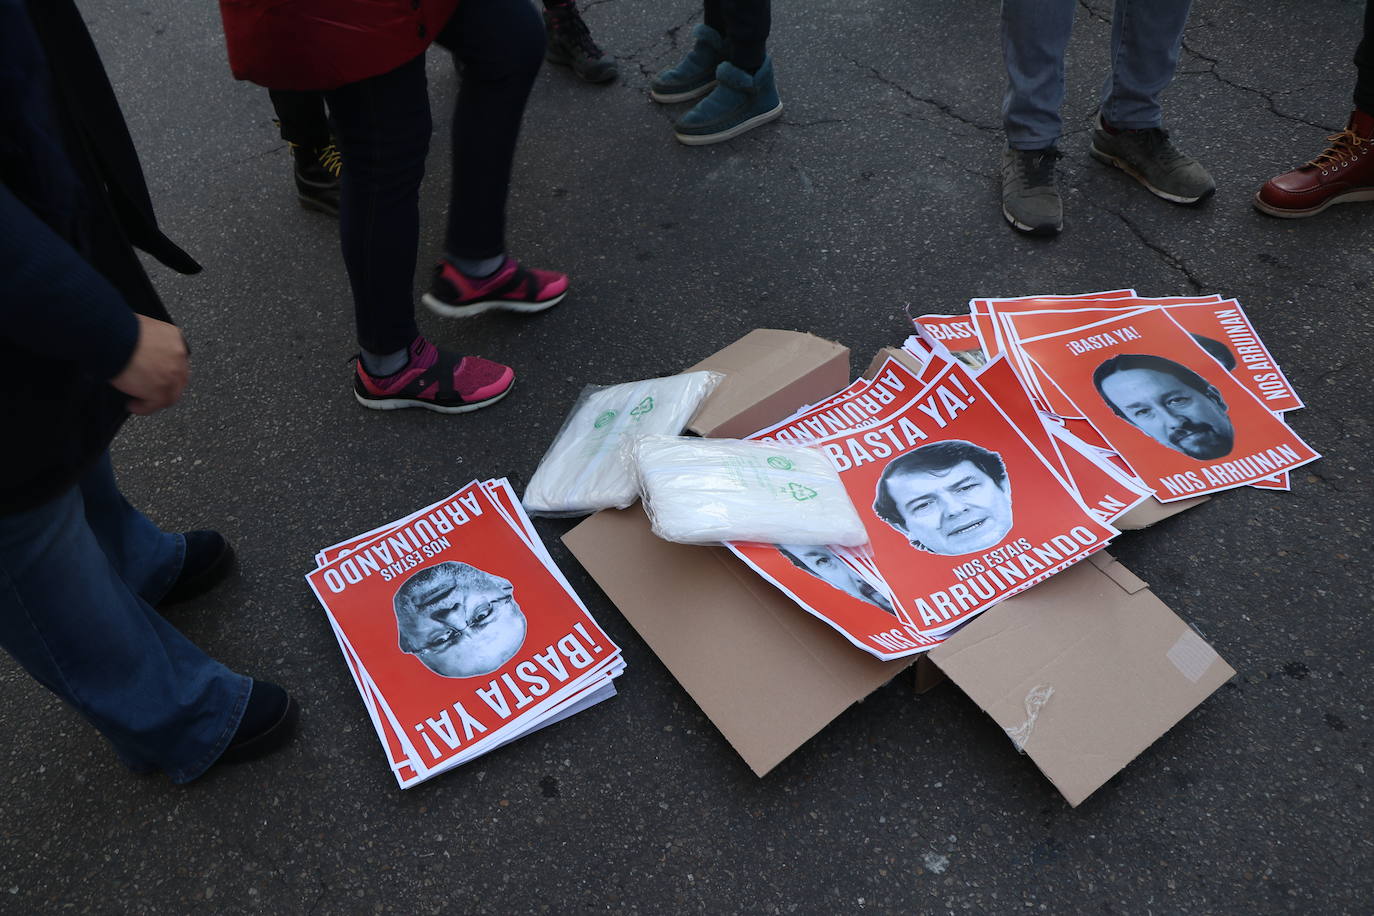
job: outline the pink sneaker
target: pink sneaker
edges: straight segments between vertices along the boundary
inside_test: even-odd
[[[437,264],[430,291],[421,298],[424,304],[437,314],[453,318],[471,317],[492,309],[529,313],[545,310],[559,303],[565,297],[569,284],[568,276],[556,272],[524,268],[514,259],[508,257],[502,267],[489,277],[478,279],[467,277],[445,259]]]
[[[374,377],[366,372],[359,357],[355,371],[355,397],[361,405],[373,409],[388,410],[412,407],[421,407],[443,413],[459,413],[475,410],[494,403],[509,393],[514,381],[513,369],[479,357],[465,357],[438,349],[423,337],[417,337],[411,344],[409,361],[405,367],[390,376]]]

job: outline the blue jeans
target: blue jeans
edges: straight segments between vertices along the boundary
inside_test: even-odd
[[[1001,31],[1004,58],[1008,74],[1008,86],[1003,105],[1003,121],[1009,147],[1016,149],[1039,149],[1055,144],[1063,131],[1060,112],[1065,92],[1065,55],[1078,3],[1074,0],[1002,0]],[[1111,50],[1112,67],[1103,86],[1100,108],[1104,120],[1121,129],[1142,129],[1162,126],[1162,112],[1158,98],[1174,76],[1191,0],[1116,0],[1112,25]]]
[[[229,744],[245,708],[253,682],[208,657],[153,609],[181,572],[185,548],[183,536],[163,532],[127,502],[118,489],[107,453],[74,488],[36,509],[0,517],[0,645],[38,681],[78,711],[110,741],[123,763],[137,772],[163,771],[177,784],[193,780],[215,762]]]

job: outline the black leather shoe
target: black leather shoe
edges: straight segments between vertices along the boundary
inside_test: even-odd
[[[164,607],[192,599],[208,591],[225,579],[232,569],[235,555],[232,546],[219,532],[207,530],[197,530],[184,533],[186,548],[182,570],[175,582],[158,603],[158,607]]]
[[[232,740],[215,764],[234,764],[248,762],[270,754],[286,746],[293,737],[299,718],[299,704],[281,687],[268,681],[254,680],[245,711]]]

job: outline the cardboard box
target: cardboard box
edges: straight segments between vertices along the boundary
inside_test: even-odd
[[[565,534],[564,543],[756,774],[764,775],[851,705],[869,694],[916,661],[912,658],[885,662],[852,647],[825,623],[802,611],[786,596],[724,549],[679,544],[656,539],[639,504],[626,510],[603,510]]]
[[[1159,600],[1141,580],[1107,554],[1101,552],[982,614],[928,655],[947,677],[985,710],[1075,807],[1235,674],[1210,645]]]
[[[657,539],[638,505],[628,510],[599,512],[567,533],[563,541],[750,767],[761,777],[848,708],[915,662],[918,691],[941,681],[934,664],[998,722],[1071,803],[1077,805],[1234,674],[1227,664],[1136,577],[1109,556],[1098,555],[985,612],[928,656],[885,663],[859,650],[797,606],[724,549],[681,545]],[[694,420],[691,429],[703,435],[739,437],[783,418],[802,405],[823,399],[850,382],[848,349],[801,332],[760,329],[691,368],[721,371],[727,376]],[[894,351],[885,350],[869,366],[870,375]]]
[[[818,401],[850,383],[850,353],[847,347],[809,334],[775,329],[758,329],[684,371],[713,370],[727,376],[689,424],[689,430],[698,435],[719,438],[736,438],[747,435],[793,412],[800,404]]]

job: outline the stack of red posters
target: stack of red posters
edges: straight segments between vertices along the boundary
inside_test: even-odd
[[[595,622],[551,558],[505,479],[470,483],[453,494],[402,519],[320,551],[307,581],[324,607],[400,786],[406,788],[615,695],[612,679],[624,670],[620,650]]]
[[[1069,476],[1060,442],[1040,420],[1019,380],[997,359],[974,378],[966,360],[922,349],[923,370],[914,372],[897,359],[889,359],[870,380],[859,380],[833,397],[755,434],[752,438],[814,445],[831,460],[863,520],[871,541],[866,551],[757,544],[729,545],[738,556],[809,611],[875,657],[896,658],[927,650],[971,617],[1103,548],[1117,532],[1108,522],[1118,514],[1093,509]],[[1099,503],[1107,491],[1122,505],[1144,497],[1121,475],[1098,471],[1090,496]]]
[[[1116,470],[1166,503],[1241,486],[1288,490],[1290,470],[1320,457],[1285,424],[1282,415],[1303,405],[1237,301],[1219,296],[1144,298],[1127,289],[1079,295],[972,300],[968,317],[924,316],[915,320],[927,344],[939,351],[947,347],[951,326],[972,327],[976,343],[965,335],[951,342],[988,360],[1003,355],[1053,433],[1079,457],[1100,458],[1099,468]]]

